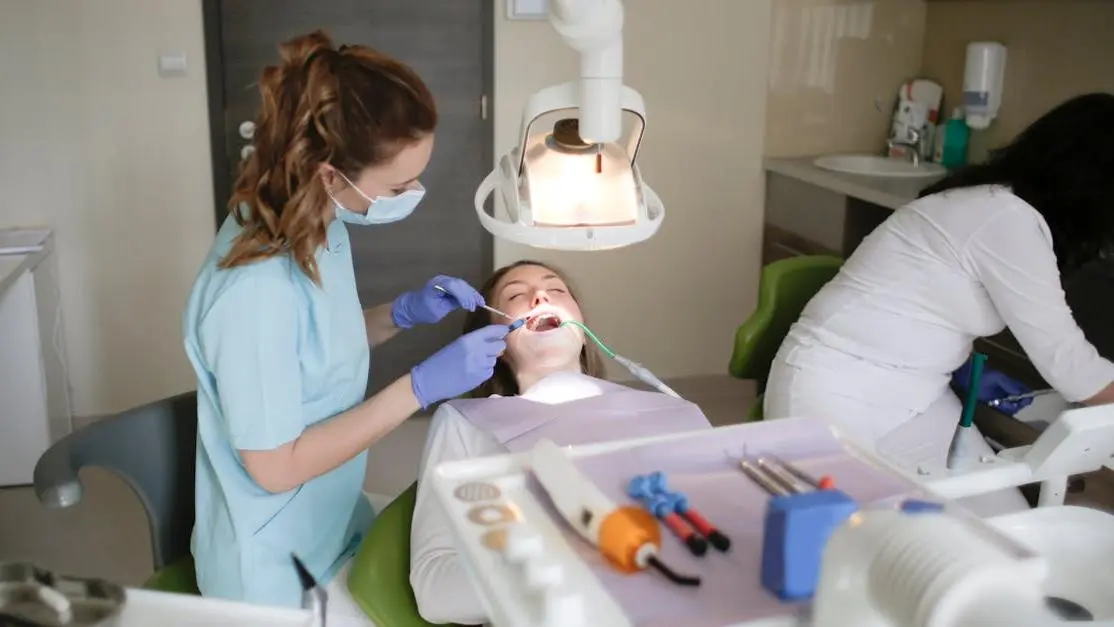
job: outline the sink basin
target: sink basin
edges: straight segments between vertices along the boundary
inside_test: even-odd
[[[814,163],[817,167],[833,171],[860,175],[882,177],[928,177],[941,175],[946,173],[947,169],[938,164],[925,162],[915,166],[910,162],[902,160],[873,155],[849,155],[830,155],[817,158]]]

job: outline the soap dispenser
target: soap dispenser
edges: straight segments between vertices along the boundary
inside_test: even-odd
[[[966,165],[970,130],[964,118],[964,113],[962,107],[957,107],[950,118],[937,130],[934,161],[949,169],[955,169]]]

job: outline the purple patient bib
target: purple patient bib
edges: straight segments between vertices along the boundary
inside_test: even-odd
[[[562,446],[584,444],[708,429],[712,428],[700,409],[693,403],[663,394],[636,390],[601,380],[598,384],[602,391],[599,395],[553,404],[534,401],[520,397],[499,397],[483,399],[461,399],[448,402],[477,428],[489,434],[512,453],[528,450],[541,439],[549,439]]]

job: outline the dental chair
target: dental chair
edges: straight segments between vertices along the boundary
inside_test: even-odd
[[[393,627],[434,627],[430,623],[421,618],[409,580],[411,523],[415,507],[417,486],[415,482],[379,513],[353,559],[347,584],[348,589],[354,600],[377,625]]]
[[[765,266],[761,271],[757,308],[736,332],[734,348],[728,370],[733,377],[756,381],[758,396],[745,421],[761,420],[764,389],[772,362],[790,328],[814,295],[837,274],[843,263],[842,259],[830,256],[799,256],[773,262]]]
[[[194,521],[195,465],[197,401],[194,391],[129,410],[117,415],[101,419],[70,434],[52,445],[39,459],[34,470],[34,488],[39,501],[49,508],[71,507],[81,501],[84,492],[79,473],[83,467],[96,466],[109,470],[126,481],[143,505],[150,527],[155,572],[142,586],[147,589],[198,595],[193,562],[190,551],[190,540]]]

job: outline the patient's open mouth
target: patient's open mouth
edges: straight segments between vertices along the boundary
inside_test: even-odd
[[[525,325],[528,330],[534,332],[546,332],[558,329],[561,325],[562,321],[557,315],[550,313],[543,313],[529,318]]]

